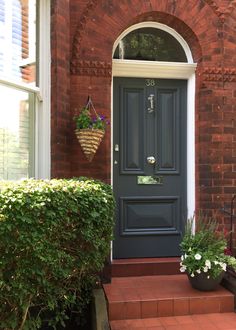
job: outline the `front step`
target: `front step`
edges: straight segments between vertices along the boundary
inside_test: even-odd
[[[158,276],[143,276],[112,278],[111,284],[104,284],[104,289],[108,303],[108,312],[110,321],[117,320],[138,319],[185,315],[212,313],[234,312],[234,295],[220,286],[218,290],[210,292],[201,292],[192,288],[189,283],[188,279],[186,275],[160,275]]]
[[[112,277],[125,277],[134,276],[167,275],[171,275],[180,274],[179,268],[180,268],[180,257],[174,257],[172,258],[150,258],[128,259],[117,259],[112,261]]]
[[[145,330],[168,330],[166,329],[175,330],[200,330],[198,329],[213,330],[219,329],[236,330],[236,313],[223,313],[225,314],[218,313],[213,314],[195,315],[181,316],[171,317],[153,318],[130,320],[124,320],[112,321],[110,322],[111,330]]]

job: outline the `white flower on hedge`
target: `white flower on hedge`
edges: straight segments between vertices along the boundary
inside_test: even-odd
[[[205,266],[209,268],[210,270],[211,268],[211,261],[210,260],[206,260],[205,262]]]
[[[184,256],[182,254],[181,256],[181,260],[183,261],[184,260]]]
[[[186,259],[188,256],[185,252],[184,258]]]
[[[195,277],[194,272],[193,274],[192,272],[191,277]]]
[[[207,266],[203,268],[204,273],[205,272],[208,272],[208,267]]]
[[[198,253],[196,254],[194,255],[196,256],[194,256],[196,260],[201,260],[202,256]]]
[[[210,276],[208,274],[207,279],[210,279]]]
[[[199,269],[195,271],[199,274],[201,273],[201,270]]]
[[[180,269],[180,272],[185,272],[187,268],[185,268],[187,267],[183,265]]]
[[[218,261],[214,261],[214,264],[217,265],[220,263]]]

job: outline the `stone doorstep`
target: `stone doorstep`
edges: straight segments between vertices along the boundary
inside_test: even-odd
[[[186,275],[160,275],[158,276],[130,277],[113,278],[111,284],[105,284],[103,285],[108,303],[108,310],[109,320],[134,319],[138,319],[154,317],[161,317],[198,314],[234,312],[234,295],[230,292],[221,286],[216,291],[210,292],[201,292],[192,288],[190,285]]]
[[[169,317],[153,318],[130,320],[118,320],[110,322],[111,330],[203,330],[201,329],[210,330],[214,330],[218,329],[225,330],[236,330],[236,313],[214,313],[212,314],[197,315],[177,316]]]
[[[171,275],[180,274],[179,267],[180,261],[180,257],[174,257],[170,258],[148,258],[126,259],[116,259],[112,261],[111,269],[111,273],[112,277],[122,277],[137,276],[160,275]]]
[[[199,320],[205,324],[206,329],[212,329],[221,322],[221,318],[223,317],[230,329],[230,324],[236,324],[236,314],[233,313],[234,309],[234,298],[236,303],[236,277],[229,273],[226,274],[223,281],[224,289],[221,285],[218,290],[213,292],[201,292],[191,288],[185,275],[179,275],[179,258],[151,258],[147,259],[112,260],[112,282],[108,284],[103,284],[105,294],[100,292],[95,300],[97,305],[103,305],[102,309],[98,307],[97,310],[102,310],[101,317],[97,317],[98,321],[93,329],[104,330],[109,329],[108,313],[110,322],[111,330],[130,330],[139,328],[147,330],[157,326],[157,329],[166,329],[163,323],[173,324],[173,329],[189,329],[192,325],[184,323]],[[193,325],[192,329],[198,329],[198,327]],[[222,323],[222,329],[227,329],[225,328]],[[156,295],[159,291],[160,296]],[[181,322],[177,326],[176,323]]]

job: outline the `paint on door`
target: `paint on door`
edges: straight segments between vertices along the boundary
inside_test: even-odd
[[[186,132],[187,124],[186,98],[187,82],[183,80],[150,79],[136,78],[114,78],[114,94],[113,143],[113,183],[117,206],[115,234],[113,249],[114,258],[162,257],[167,256],[178,256],[180,252],[179,245],[187,214],[187,204],[186,200],[187,188],[187,173],[186,169],[187,157],[187,136]]]

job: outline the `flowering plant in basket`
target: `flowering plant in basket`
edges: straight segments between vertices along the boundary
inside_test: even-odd
[[[91,162],[104,136],[106,127],[108,123],[104,116],[98,115],[94,107],[90,97],[89,97],[87,105],[83,108],[81,110],[79,115],[73,116],[76,124],[76,128],[75,132],[78,140],[85,155],[87,159]],[[93,110],[94,116],[90,115]]]
[[[226,271],[226,267],[230,266],[236,270],[236,258],[226,254],[227,248],[227,241],[224,233],[220,232],[218,224],[215,219],[209,218],[200,213],[197,219],[197,227],[195,233],[193,232],[194,218],[189,220],[186,229],[183,239],[180,245],[182,252],[180,267],[180,272],[187,272],[191,278],[201,274],[205,274],[207,279],[216,279],[222,272]]]
[[[74,118],[76,125],[76,129],[80,130],[81,129],[100,129],[104,131],[105,131],[108,122],[104,116],[100,115],[99,115],[92,117],[88,108],[84,107],[83,109],[82,107],[80,114],[76,116],[74,116]]]

